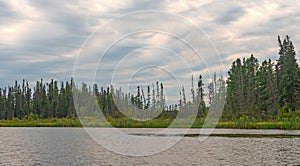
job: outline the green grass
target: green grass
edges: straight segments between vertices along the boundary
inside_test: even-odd
[[[35,119],[37,120],[31,119],[25,119],[21,120],[17,119],[7,120],[0,120],[0,127],[82,127],[80,121],[76,118],[59,118],[61,119],[56,118],[53,118],[49,119]]]
[[[109,127],[111,126],[121,128],[164,128],[169,127],[171,123],[173,128],[202,128],[203,123],[205,119],[196,119],[192,126],[188,125],[190,122],[187,120],[179,119],[177,124],[172,124],[173,120],[170,118],[165,118],[155,119],[147,121],[138,121],[126,118],[112,119],[114,118],[108,118],[109,124],[106,120],[102,120],[92,117],[88,117],[80,120],[77,118],[67,118],[35,119],[23,119],[21,120],[16,118],[11,120],[0,120],[0,127],[82,127],[82,123],[86,127]],[[228,128],[237,129],[272,129],[295,130],[300,130],[300,118],[284,118],[279,120],[273,121],[255,121],[247,119],[242,119],[234,121],[221,121],[217,124],[209,124],[205,127]]]
[[[239,120],[231,122],[224,122],[222,121],[218,123],[217,128],[225,128],[244,129],[273,129],[292,130],[299,130],[300,128],[300,119],[298,118],[288,118],[290,119],[285,119],[273,121],[243,121]]]

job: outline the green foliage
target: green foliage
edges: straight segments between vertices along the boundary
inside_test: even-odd
[[[288,104],[286,103],[284,106],[279,109],[277,117],[277,120],[290,119],[294,117],[293,111],[292,110]]]
[[[16,80],[14,86],[6,88],[0,88],[0,119],[10,119],[17,118],[22,119],[27,118],[31,119],[44,118],[52,118],[56,117],[59,118],[66,117],[70,117],[71,114],[75,115],[75,110],[73,105],[72,95],[72,91],[71,87],[74,86],[73,79],[70,85],[67,81],[65,87],[63,82],[61,83],[61,87],[59,90],[57,82],[52,79],[50,83],[44,83],[42,78],[40,81],[37,81],[33,91],[29,86],[28,81],[23,80],[21,86]]]
[[[27,119],[30,120],[35,120],[39,119],[39,116],[38,115],[33,113],[34,112],[30,112],[30,113]]]
[[[232,63],[231,68],[228,73],[226,102],[223,119],[232,120],[240,120],[240,117],[249,116],[261,120],[269,120],[269,121],[282,118],[290,118],[293,116],[299,117],[299,114],[294,114],[293,112],[300,108],[300,77],[299,66],[295,57],[295,53],[293,45],[288,35],[282,43],[278,35],[279,48],[280,47],[279,53],[280,57],[275,65],[271,60],[267,61],[263,61],[261,65],[258,65],[258,60],[251,55],[249,58],[242,60],[238,59]],[[241,126],[248,125],[247,123],[243,124],[241,121]]]

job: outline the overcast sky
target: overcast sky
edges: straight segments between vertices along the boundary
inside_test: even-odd
[[[183,86],[190,86],[190,78],[193,73],[197,78],[199,74],[205,75],[205,86],[213,72],[225,74],[233,61],[237,58],[249,57],[251,53],[261,61],[270,58],[275,61],[278,57],[277,35],[290,35],[295,47],[299,51],[300,43],[299,29],[300,25],[300,1],[289,0],[281,1],[178,1],[171,0],[145,1],[132,1],[128,0],[112,1],[103,0],[97,1],[70,1],[56,0],[50,1],[2,0],[0,6],[0,87],[12,85],[15,80],[27,79],[33,83],[43,77],[46,82],[53,78],[59,81],[70,80],[73,74],[77,82],[83,81],[88,82],[95,81],[101,85],[117,84],[123,88],[139,85],[145,86],[150,85],[156,81],[164,82],[166,87],[170,89]]]

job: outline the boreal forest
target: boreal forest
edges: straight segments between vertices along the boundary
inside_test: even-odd
[[[44,118],[65,118],[78,116],[78,113],[88,116],[93,116],[90,111],[95,109],[93,104],[89,103],[89,100],[74,103],[73,97],[72,93],[77,92],[89,96],[95,96],[98,106],[106,117],[115,118],[121,118],[125,116],[119,109],[130,109],[130,107],[121,107],[117,105],[130,105],[142,110],[149,110],[154,109],[163,111],[159,116],[161,118],[175,118],[178,111],[184,111],[186,107],[195,103],[199,103],[197,109],[197,118],[205,117],[208,111],[212,101],[220,89],[226,87],[226,102],[222,116],[222,120],[229,121],[239,119],[243,117],[251,118],[263,121],[269,121],[286,117],[300,117],[300,69],[297,63],[295,48],[289,36],[287,36],[283,39],[278,36],[278,60],[266,59],[260,63],[254,54],[241,59],[237,59],[233,62],[226,78],[214,74],[212,81],[209,83],[204,83],[201,75],[197,76],[191,76],[193,81],[197,82],[194,87],[192,82],[192,87],[182,87],[179,93],[178,99],[178,103],[167,105],[164,93],[164,84],[160,82],[156,82],[146,87],[138,86],[135,94],[125,93],[122,90],[112,86],[106,87],[98,87],[97,84],[90,86],[83,82],[80,86],[74,84],[73,78],[66,82],[59,82],[53,79],[46,83],[43,79],[36,82],[35,86],[31,87],[26,79],[20,82],[16,81],[10,86],[0,88],[0,119],[24,119],[29,117]],[[118,104],[115,102],[121,102],[124,104]],[[80,109],[76,111],[75,106]]]

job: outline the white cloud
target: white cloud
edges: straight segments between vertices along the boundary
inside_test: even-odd
[[[212,2],[212,0],[200,1],[195,0],[187,1],[175,0],[177,1],[171,1],[166,8],[167,11],[171,13],[179,13],[195,9],[197,9]]]

